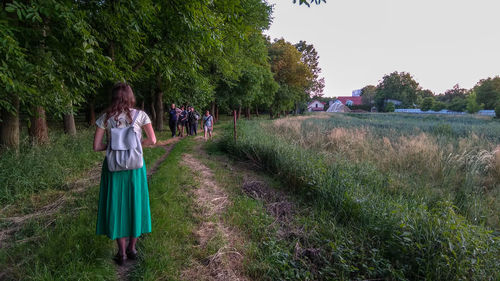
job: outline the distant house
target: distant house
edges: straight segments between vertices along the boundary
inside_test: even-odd
[[[341,102],[343,104],[347,106],[360,105],[362,105],[362,97],[360,96],[340,96],[342,97],[337,97],[337,100]]]
[[[358,90],[353,90],[352,92],[352,96],[361,96],[362,94],[362,89],[356,89]]]
[[[308,105],[307,109],[309,112],[318,111],[324,111],[324,109],[325,103],[321,102],[317,100],[312,100]]]

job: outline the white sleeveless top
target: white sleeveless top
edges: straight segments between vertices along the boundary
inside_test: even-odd
[[[112,127],[115,128],[122,128],[127,126],[131,121],[127,117],[127,113],[123,112],[118,115],[117,122],[115,119],[115,115],[107,120],[107,126],[105,126],[104,122],[106,118],[106,113],[102,114],[96,121],[96,124],[98,127],[106,130],[108,137]],[[134,130],[142,137],[142,126],[146,125],[151,123],[149,116],[143,111],[135,109],[131,109],[131,116],[132,120],[133,120],[137,111],[139,112],[136,120],[134,126]]]

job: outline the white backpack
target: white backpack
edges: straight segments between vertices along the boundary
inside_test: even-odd
[[[108,170],[112,172],[142,168],[143,164],[143,152],[139,134],[134,129],[135,122],[139,114],[139,110],[135,110],[136,112],[132,122],[127,127],[121,128],[111,128],[110,139],[108,147],[107,146],[106,157],[108,166]]]

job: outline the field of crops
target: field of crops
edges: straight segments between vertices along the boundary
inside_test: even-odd
[[[279,251],[293,255],[293,248],[298,242],[318,252],[316,261],[295,263],[292,258],[284,258],[275,263],[293,265],[274,269],[270,274],[278,279],[292,276],[285,271],[293,271],[297,279],[312,275],[314,279],[372,279],[376,278],[406,280],[498,280],[500,269],[499,221],[500,203],[500,122],[491,119],[462,116],[420,116],[396,114],[324,114],[280,119],[272,121],[247,121],[239,124],[239,141],[233,142],[229,134],[221,144],[230,153],[253,161],[265,170],[276,175],[288,192],[301,200],[303,208],[309,209],[309,216],[301,221],[308,234],[297,241],[292,238],[280,244]]]

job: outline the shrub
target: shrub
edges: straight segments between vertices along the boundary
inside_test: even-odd
[[[423,101],[421,105],[421,110],[424,111],[428,111],[433,107],[434,103],[434,98],[432,97],[426,97]]]
[[[386,112],[393,112],[395,111],[395,107],[394,103],[390,102],[386,104],[385,109]]]
[[[500,118],[500,102],[496,105],[495,110],[495,112],[496,118]]]
[[[437,112],[442,110],[446,108],[446,104],[442,102],[438,101],[436,101],[432,107],[431,110],[432,108],[432,110]]]
[[[483,105],[480,105],[478,104],[475,92],[472,92],[467,98],[467,107],[466,105],[467,112],[472,114],[476,113],[483,108]]]
[[[367,112],[371,111],[372,106],[370,105],[353,105],[349,107],[352,110],[360,110],[369,111]]]

